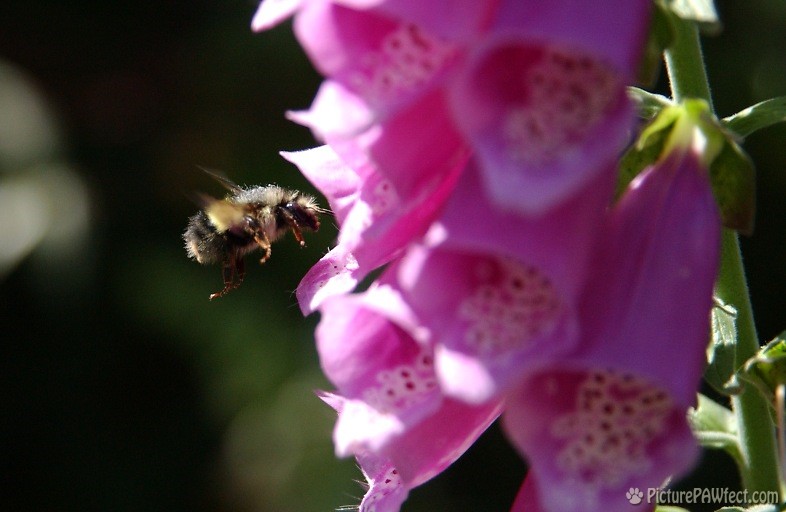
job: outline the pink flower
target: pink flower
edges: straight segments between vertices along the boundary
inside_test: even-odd
[[[317,330],[317,344],[323,370],[337,389],[337,394],[323,394],[323,399],[338,411],[339,418],[333,435],[338,456],[355,455],[371,486],[360,509],[369,511],[372,502],[378,510],[397,510],[410,489],[423,483],[442,471],[466,450],[499,414],[501,407],[495,400],[476,408],[444,397],[439,389],[434,372],[432,346],[416,339],[418,329],[408,308],[394,289],[381,284],[360,295],[338,296],[327,300],[322,307],[322,319]]]
[[[590,511],[629,511],[630,504],[624,494],[630,487],[658,487],[669,475],[679,476],[691,468],[699,452],[686,421],[685,410],[693,403],[703,368],[713,285],[718,265],[720,221],[705,172],[694,153],[678,151],[637,178],[612,212],[594,264],[595,272],[584,293],[580,310],[582,341],[572,356],[543,367],[508,396],[504,425],[515,445],[528,460],[537,485],[542,509],[554,512],[579,508]]]
[[[604,2],[602,9],[597,3],[577,1],[527,1],[511,0],[502,2],[487,33],[467,59],[450,88],[453,117],[480,160],[484,186],[494,201],[507,208],[531,214],[541,212],[581,189],[619,153],[628,139],[634,116],[624,88],[632,79],[646,32],[649,2],[642,0],[619,0]]]
[[[424,483],[443,471],[467,450],[500,413],[501,407],[497,404],[489,404],[479,407],[473,407],[457,402],[447,400],[438,411],[391,442],[379,453],[358,448],[355,456],[368,482],[369,487],[359,507],[359,511],[397,512],[400,506],[406,499],[410,490]],[[345,413],[346,401],[338,395],[326,394],[322,398],[341,415]]]
[[[391,261],[403,252],[407,245],[423,234],[440,211],[452,190],[464,163],[456,161],[450,173],[437,177],[426,174],[414,177],[412,182],[400,181],[398,189],[368,161],[363,153],[345,145],[345,153],[349,159],[347,164],[328,146],[292,153],[281,153],[285,158],[299,167],[302,173],[326,196],[341,229],[337,246],[328,253],[304,277],[296,292],[303,314],[310,314],[329,296],[350,291],[371,271]]]
[[[423,243],[410,248],[398,269],[398,283],[421,324],[434,336],[436,371],[445,394],[470,403],[483,403],[515,384],[529,371],[546,361],[572,350],[577,340],[577,300],[587,277],[589,259],[611,192],[614,169],[609,166],[583,194],[570,199],[547,215],[536,218],[525,218],[503,211],[484,198],[476,166],[472,165],[465,171],[441,217],[430,230]]]

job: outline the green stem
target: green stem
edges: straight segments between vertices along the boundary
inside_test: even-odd
[[[698,30],[695,24],[688,20],[673,17],[674,22],[675,36],[672,46],[664,54],[674,102],[681,102],[688,98],[700,98],[706,100],[712,109],[712,101],[700,43]]]
[[[777,450],[769,407],[761,394],[752,386],[745,386],[742,392],[732,398],[732,405],[737,421],[742,458],[740,470],[745,487],[752,491],[779,491]],[[719,278],[716,284],[716,295],[725,303],[733,305],[737,310],[737,341],[735,357],[735,367],[740,367],[758,352],[759,347],[737,234],[730,230],[724,230],[721,257],[721,266]]]
[[[751,386],[747,386],[740,394],[732,398],[732,407],[737,420],[741,453],[740,471],[744,487],[751,491],[779,491],[777,450],[772,422],[767,404],[762,396]],[[737,323],[738,335],[734,362],[738,368],[756,354],[759,346],[738,238],[734,231],[723,229],[720,272],[715,291],[720,301],[734,306],[738,312]],[[711,96],[704,65],[697,26],[692,21],[675,18],[675,42],[666,53],[665,58],[674,100],[678,102],[690,97],[705,99],[712,107]]]

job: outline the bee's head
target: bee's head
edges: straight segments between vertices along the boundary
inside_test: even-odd
[[[318,207],[314,198],[305,195],[295,197],[283,206],[289,212],[300,227],[309,229],[313,231],[317,231],[320,225],[319,218],[319,214],[324,212],[323,208]]]

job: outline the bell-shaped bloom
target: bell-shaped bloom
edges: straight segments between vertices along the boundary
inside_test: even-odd
[[[450,181],[450,175],[467,157],[469,150],[452,117],[444,85],[460,64],[462,52],[460,45],[438,36],[407,20],[403,13],[412,8],[411,2],[340,2],[319,1],[308,3],[297,12],[294,28],[299,40],[319,71],[327,77],[308,110],[288,113],[289,118],[310,128],[317,138],[328,144],[346,161],[360,150],[401,195],[418,194],[411,184],[432,180]]]
[[[634,74],[646,33],[650,1],[642,0],[618,0],[601,3],[574,1],[530,1],[502,0],[493,23],[475,50],[468,58],[450,87],[453,118],[479,158],[485,188],[495,202],[529,214],[542,212],[585,186],[627,143],[635,115],[624,90]]]
[[[359,511],[398,512],[401,505],[406,499],[410,490],[426,482],[443,471],[463,454],[500,414],[502,406],[497,403],[474,407],[447,399],[442,407],[432,415],[410,429],[377,452],[356,448],[355,456],[368,483],[368,489],[359,507]],[[343,397],[327,393],[321,397],[339,413],[339,419],[346,412],[347,402]]]
[[[345,154],[349,159],[340,158],[330,146],[324,146],[300,152],[282,153],[285,158],[296,165],[300,170],[327,198],[340,228],[338,244],[317,263],[302,280],[297,291],[298,302],[304,314],[312,313],[327,297],[349,291],[371,271],[391,261],[403,252],[408,244],[423,234],[441,210],[450,195],[464,165],[462,161],[454,162],[454,168],[446,175],[438,177],[428,175],[414,176],[411,182],[399,182],[403,189],[398,189],[369,162],[363,153],[345,144]]]
[[[434,371],[432,346],[424,341],[412,314],[397,292],[388,285],[378,285],[361,294],[335,296],[324,303],[321,320],[317,330],[317,344],[323,371],[337,389],[336,393],[323,394],[323,399],[340,414],[333,435],[338,456],[356,455],[371,487],[360,508],[376,503],[376,510],[397,510],[410,489],[423,483],[438,474],[459,457],[499,415],[501,407],[497,400],[475,407],[445,397],[440,391]]]
[[[448,41],[428,33],[414,24],[387,16],[375,9],[360,10],[348,8],[337,2],[308,2],[296,15],[294,27],[297,38],[319,71],[325,76],[362,98],[369,109],[382,116],[410,102],[444,80],[444,75],[450,72],[458,49]]]
[[[686,409],[694,403],[703,368],[713,286],[719,259],[720,220],[704,170],[693,152],[678,151],[638,177],[611,213],[598,250],[592,277],[583,294],[580,309],[581,341],[572,356],[540,368],[508,396],[504,424],[510,438],[528,460],[537,485],[542,510],[630,511],[630,502],[625,493],[631,488],[658,487],[669,475],[680,476],[692,467],[699,452],[686,421]]]
[[[465,171],[439,220],[433,225],[422,243],[410,248],[398,269],[398,283],[421,324],[432,333],[435,346],[435,365],[440,384],[446,394],[469,403],[482,403],[501,393],[539,364],[572,350],[577,340],[576,305],[587,275],[589,259],[611,194],[615,168],[609,166],[594,180],[593,185],[546,215],[534,218],[522,217],[500,209],[485,198],[476,166],[471,164]]]

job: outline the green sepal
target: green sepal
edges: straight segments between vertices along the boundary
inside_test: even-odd
[[[656,1],[675,15],[683,19],[690,20],[696,23],[701,31],[707,34],[714,35],[719,33],[722,29],[722,25],[718,16],[713,0],[660,0]]]
[[[620,160],[620,169],[615,197],[620,197],[628,185],[641,171],[658,160],[663,152],[667,140],[671,132],[672,127],[680,115],[679,106],[673,106],[661,108],[658,114],[642,132],[637,140],[623,155]]]
[[[690,512],[689,510],[681,507],[671,506],[657,506],[654,511],[655,512]]]
[[[753,163],[749,157],[735,141],[727,137],[720,152],[710,166],[710,178],[714,196],[720,209],[723,225],[740,233],[749,236],[753,233],[755,221],[755,205],[756,201],[755,184],[755,171]]]
[[[777,123],[786,121],[786,96],[782,96],[760,102],[737,113],[722,120],[724,126],[742,138],[746,137],[756,131],[770,126]]]
[[[722,125],[712,112],[706,101],[698,99],[687,99],[681,104],[664,104],[664,100],[655,95],[645,95],[634,89],[629,93],[634,95],[644,111],[660,109],[659,113],[642,132],[638,140],[625,152],[620,161],[620,172],[615,196],[620,196],[631,181],[645,168],[673,151],[685,151],[700,142],[701,159],[708,172],[714,196],[719,207],[724,226],[747,235],[753,232],[755,213],[755,173],[752,162],[737,143],[737,136]]]
[[[732,411],[703,395],[699,394],[697,407],[688,409],[687,418],[694,436],[702,447],[725,450],[735,461],[742,462],[739,443],[736,419]]]
[[[786,332],[785,330],[758,351],[757,355],[748,360],[740,373],[740,377],[746,381],[752,383],[763,395],[774,410],[775,389],[780,385],[786,385]]]
[[[711,332],[710,341],[707,348],[707,356],[708,364],[704,374],[704,380],[720,393],[727,395],[737,394],[741,387],[736,375],[737,366],[735,359],[737,336],[736,322],[737,312],[734,306],[724,303],[716,298],[711,311]]]

